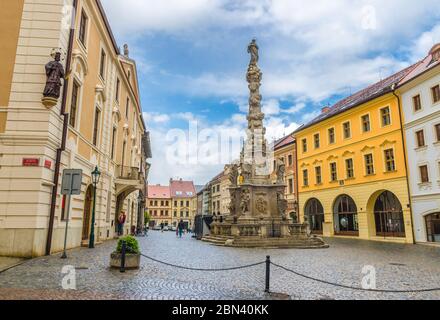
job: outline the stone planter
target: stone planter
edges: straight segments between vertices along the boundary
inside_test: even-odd
[[[125,268],[129,270],[130,269],[139,269],[140,265],[140,254],[133,254],[127,253],[125,257]],[[120,268],[121,266],[121,259],[122,255],[120,253],[112,252],[110,260],[110,264],[111,268]]]

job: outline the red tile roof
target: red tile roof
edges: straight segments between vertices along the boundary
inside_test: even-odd
[[[171,197],[176,198],[185,198],[192,197],[196,196],[196,190],[194,185],[192,181],[175,180],[171,180],[170,183]]]
[[[392,85],[397,84],[417,67],[422,62],[417,62],[417,63],[398,72],[385,79],[370,86],[346,98],[341,100],[335,104],[326,112],[321,114],[311,121],[299,128],[299,129],[294,132],[297,133],[309,127],[350,109],[358,106],[366,102],[381,96],[390,92],[392,92]]]
[[[295,140],[292,135],[293,134],[291,134],[282,138],[275,142],[274,146],[274,150],[277,150],[282,148],[293,143]]]
[[[170,193],[170,188],[167,186],[153,185],[149,185],[148,188],[147,198],[153,199],[151,198],[162,199],[169,199],[171,198]]]
[[[221,179],[224,175],[224,171],[221,172],[217,175],[211,180],[211,183],[217,182],[217,180]]]
[[[403,78],[401,80],[398,85],[401,86],[413,80],[424,73],[437,66],[440,65],[440,60],[437,61],[433,60],[433,58],[432,54],[429,54],[428,56],[419,63],[417,65],[414,69]]]

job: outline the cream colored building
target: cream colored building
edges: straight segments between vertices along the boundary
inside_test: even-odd
[[[99,0],[23,0],[1,1],[0,40],[5,49],[0,52],[0,170],[0,255],[31,257],[62,251],[66,219],[66,201],[60,194],[61,175],[64,169],[83,169],[81,194],[72,198],[67,248],[74,248],[87,243],[90,235],[93,191],[91,173],[97,165],[101,173],[96,199],[95,239],[97,243],[115,237],[117,215],[121,210],[127,213],[124,234],[136,226],[143,214],[145,187],[149,166],[146,160],[151,154],[139,99],[136,64],[129,56],[127,47],[122,56],[115,41]],[[60,48],[64,58],[62,62],[68,76],[61,90],[61,95],[54,107],[45,107],[42,103],[42,93],[46,83],[45,66],[52,59],[51,54],[55,48]],[[71,22],[72,12],[76,13],[75,20]],[[58,185],[53,184],[58,179]]]
[[[230,189],[231,184],[229,180],[230,165],[225,165],[223,171],[213,178],[208,185],[209,185],[209,207],[209,213],[217,215],[229,215],[229,206],[231,201],[229,187]]]
[[[224,173],[222,170],[222,172],[212,179],[210,183],[211,193],[210,201],[211,205],[210,204],[211,214],[214,215],[220,215],[221,213],[221,194],[222,196],[221,189],[221,183]]]

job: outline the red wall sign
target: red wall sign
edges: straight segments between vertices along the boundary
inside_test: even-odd
[[[23,166],[34,167],[35,167],[39,166],[40,160],[39,158],[23,158],[22,163]]]
[[[48,169],[51,169],[52,163],[50,160],[45,160],[44,167]]]

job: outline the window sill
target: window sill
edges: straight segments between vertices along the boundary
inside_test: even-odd
[[[430,182],[425,182],[421,183],[418,183],[418,186],[421,187],[431,187],[432,185],[432,183]]]
[[[377,175],[374,173],[372,174],[367,174],[363,176],[365,177],[373,177]]]
[[[339,183],[339,180],[336,180],[328,182],[331,184],[335,184]]]
[[[390,171],[385,171],[384,174],[390,174],[397,173],[397,170],[394,170]]]
[[[427,145],[419,147],[418,147],[414,149],[416,152],[426,151],[428,147]]]
[[[356,177],[349,177],[351,178],[346,178],[345,181],[352,181],[356,179]]]
[[[323,185],[323,183],[316,183],[315,186],[318,187]]]

